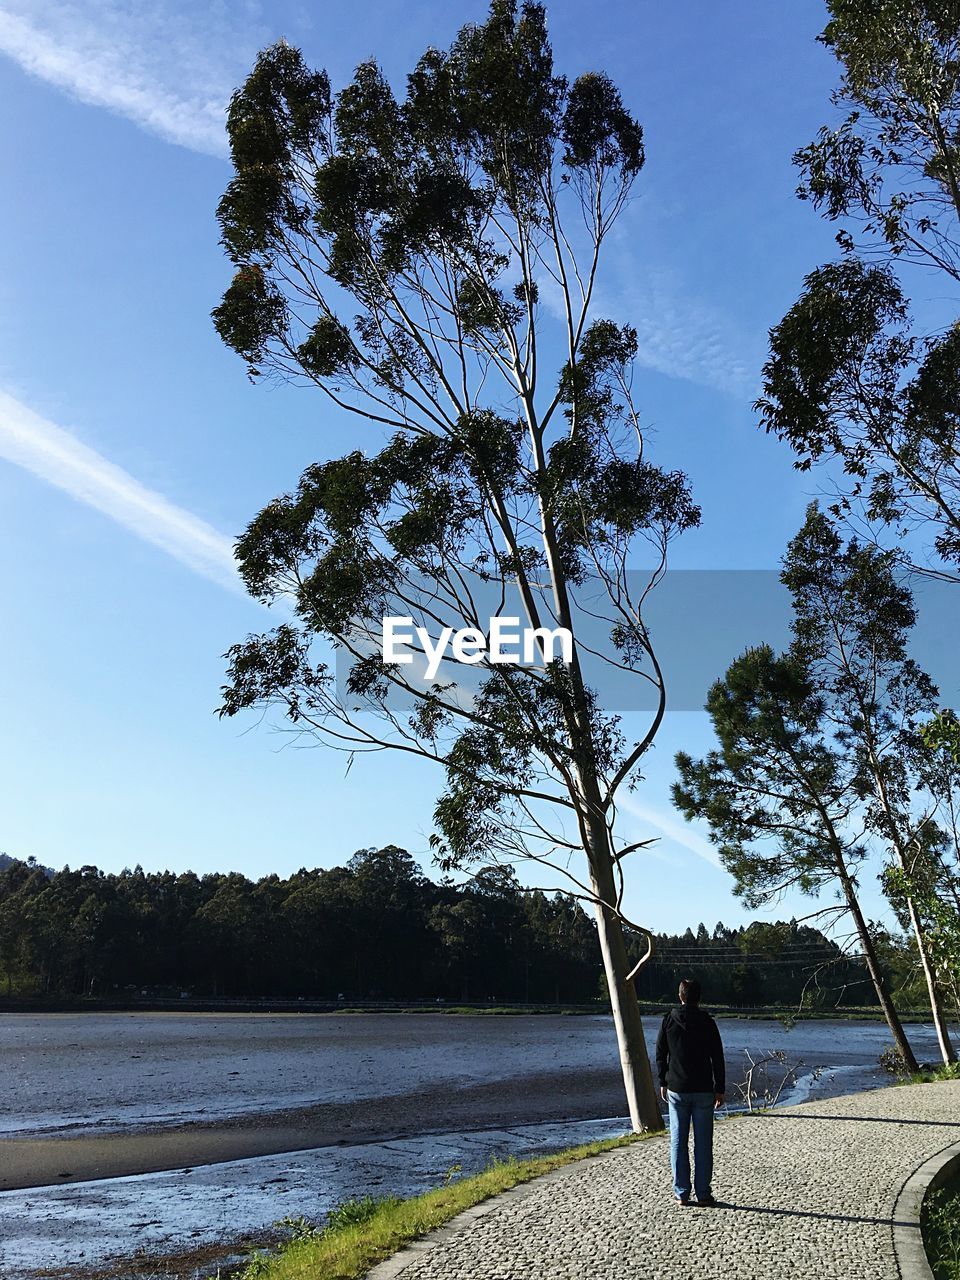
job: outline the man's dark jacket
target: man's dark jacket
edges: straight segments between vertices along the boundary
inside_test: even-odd
[[[682,1004],[664,1017],[657,1041],[656,1056],[660,1086],[679,1093],[694,1092],[725,1093],[725,1068],[722,1045],[718,1027],[712,1016],[696,1006]]]

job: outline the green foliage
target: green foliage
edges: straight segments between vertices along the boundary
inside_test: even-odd
[[[955,1176],[949,1183],[927,1193],[921,1205],[920,1224],[925,1248],[935,1280],[960,1280],[960,1186]]]
[[[909,1074],[901,1078],[898,1083],[908,1084],[923,1083],[935,1083],[941,1081],[950,1081],[960,1079],[960,1063],[954,1062],[933,1067],[926,1067],[920,1072]]]
[[[829,0],[830,20],[820,40],[835,53],[844,71],[833,101],[849,113],[837,127],[821,129],[815,141],[794,156],[802,174],[798,194],[842,226],[837,236],[845,257],[808,275],[801,297],[771,333],[770,357],[764,368],[763,394],[756,404],[765,427],[790,444],[803,470],[818,460],[839,460],[847,477],[835,510],[890,525],[895,536],[918,527],[929,533],[929,548],[955,578],[960,570],[960,469],[957,444],[960,419],[960,334],[955,324],[928,338],[914,332],[902,284],[889,263],[915,261],[960,281],[960,6],[956,0]]]
[[[697,762],[683,751],[676,756],[679,780],[673,787],[673,800],[687,819],[706,819],[723,863],[735,878],[735,890],[751,905],[760,905],[789,885],[813,895],[837,876],[837,856],[855,858],[863,852],[844,846],[838,831],[854,783],[840,753],[830,746],[823,722],[823,702],[799,654],[776,655],[768,645],[747,650],[710,689],[706,706],[721,748]]]
[[[955,463],[960,404],[957,357],[960,334],[955,325],[937,337],[921,340],[911,334],[908,306],[898,282],[889,267],[852,258],[817,269],[806,278],[804,292],[781,322],[771,330],[770,356],[764,367],[764,394],[756,403],[764,427],[789,443],[799,457],[795,465],[803,471],[821,459],[838,458],[853,483],[835,509],[849,512],[853,500],[862,500],[867,518],[907,529],[922,520],[933,522],[935,551],[947,562],[957,562],[960,551],[960,476]]]
[[[264,51],[231,101],[227,124],[234,174],[218,207],[222,243],[237,272],[213,318],[220,336],[246,360],[251,373],[310,379],[334,405],[384,429],[381,447],[309,466],[294,489],[265,506],[237,543],[244,584],[258,600],[292,602],[297,622],[231,647],[221,715],[278,705],[296,727],[336,746],[397,747],[443,765],[448,784],[436,807],[436,852],[446,868],[499,854],[508,861],[531,831],[528,805],[586,806],[582,792],[627,781],[656,730],[630,744],[583,676],[579,656],[518,671],[487,662],[466,691],[452,677],[424,690],[400,664],[379,660],[382,619],[419,613],[434,629],[477,627],[479,586],[490,586],[504,607],[514,592],[528,624],[578,628],[571,588],[595,576],[610,600],[608,661],[637,669],[662,685],[641,609],[623,595],[628,555],[644,539],[662,565],[671,539],[700,520],[683,473],[659,469],[646,457],[630,379],[638,341],[632,327],[592,317],[592,297],[602,246],[644,163],[642,132],[609,77],[593,71],[571,81],[555,71],[542,5],[494,0],[484,21],[464,26],[448,50],[427,49],[398,93],[375,62],[365,62],[338,93],[285,42]],[[566,364],[550,377],[537,282],[550,274],[564,293],[566,320],[558,331]],[[334,642],[342,679],[309,654],[318,638]],[[398,692],[413,708],[398,714]]]
[[[142,992],[177,999],[185,991],[196,997],[318,999],[425,1001],[452,1012],[460,1001],[590,1004],[597,994],[599,960],[595,923],[574,898],[522,890],[515,876],[499,866],[482,869],[462,886],[428,880],[406,850],[390,846],[360,851],[343,866],[249,880],[239,874],[101,873],[94,868],[52,873],[13,860],[0,871],[0,969],[9,980],[7,995],[62,997],[85,995],[122,1001]],[[817,1007],[863,1005],[870,997],[862,961],[848,957],[818,930],[797,922],[755,923],[750,926],[654,935],[654,957],[638,972],[637,989],[644,1001],[674,1003],[679,979],[692,973],[703,980],[706,1001],[715,1005],[799,1004],[805,988],[817,996]],[[646,951],[646,938],[628,932],[626,943],[631,965]],[[888,964],[909,969],[912,960],[893,940]]]
[[[910,1069],[916,1065],[880,978],[877,930],[866,922],[858,902],[857,869],[871,853],[880,852],[887,859],[883,882],[904,926],[913,929],[922,958],[936,957],[941,981],[956,989],[952,946],[960,914],[955,874],[946,870],[941,857],[950,844],[949,832],[934,819],[943,796],[953,805],[956,788],[955,771],[936,774],[920,744],[920,727],[934,710],[938,690],[906,652],[916,614],[911,594],[898,573],[898,557],[853,539],[844,543],[834,523],[813,504],[787,552],[781,578],[792,594],[794,639],[787,652],[777,656],[767,645],[745,651],[712,688],[706,703],[720,747],[698,762],[680,752],[674,799],[686,816],[706,819],[722,860],[735,877],[737,892],[754,905],[774,898],[790,886],[815,895],[829,885],[849,912],[898,1047]],[[929,993],[935,1013],[939,991]]]
[[[360,1226],[367,1223],[379,1213],[397,1207],[401,1202],[400,1198],[395,1196],[376,1197],[368,1195],[358,1199],[351,1199],[340,1204],[329,1212],[324,1228],[324,1232],[338,1232],[348,1228]]]
[[[260,368],[270,343],[286,335],[286,313],[282,297],[268,281],[261,266],[254,263],[243,265],[237,272],[220,305],[214,312],[215,327],[223,340],[246,359],[251,377],[259,376]]]
[[[447,54],[430,48],[409,76],[406,100],[399,102],[375,62],[361,64],[351,84],[332,96],[327,74],[308,71],[299,52],[283,42],[261,53],[247,83],[232,96],[227,128],[236,172],[218,208],[224,246],[242,273],[255,261],[268,273],[283,254],[284,235],[298,237],[304,253],[315,245],[324,271],[376,314],[387,282],[414,270],[439,251],[457,254],[460,294],[469,330],[489,328],[498,315],[511,314],[495,284],[510,261],[484,230],[501,201],[514,216],[541,218],[557,164],[567,177],[629,183],[643,165],[642,133],[607,76],[589,73],[571,84],[555,74],[541,6],[495,0],[486,24],[465,27]],[[251,349],[232,340],[244,326],[217,318],[223,338],[247,357]],[[392,388],[373,360],[370,369],[382,388]],[[314,360],[308,343],[297,349]]]
[[[862,957],[847,955],[842,947],[813,926],[795,921],[759,922],[733,929],[718,923],[710,934],[702,925],[695,936],[691,929],[681,936],[654,934],[653,957],[641,969],[635,982],[642,1001],[660,1004],[675,1004],[680,980],[691,975],[702,982],[705,1006],[751,1008],[787,1005],[791,1011],[774,1015],[788,1027],[806,1014],[822,1013],[874,1004],[876,998]],[[893,946],[888,960],[891,972],[900,957],[900,950]],[[641,939],[630,939],[641,954]]]
[[[782,577],[794,598],[796,648],[803,652],[822,693],[837,743],[850,762],[860,803],[854,811],[886,860],[880,880],[904,927],[916,932],[918,951],[940,993],[960,994],[960,882],[957,877],[956,834],[957,771],[949,757],[932,761],[920,735],[936,707],[938,690],[907,652],[916,613],[913,597],[900,571],[897,554],[851,539],[845,546],[833,524],[819,511],[811,509],[803,529],[790,545]]]
[[[862,767],[867,768],[866,755],[890,734],[898,735],[897,750],[911,743],[921,720],[934,707],[938,689],[908,654],[908,641],[917,616],[912,593],[901,572],[897,555],[853,538],[845,544],[835,523],[814,504],[809,508],[803,527],[789,545],[781,578],[791,592],[794,615],[794,652],[814,669],[817,683],[831,701],[834,723],[843,727],[839,740],[852,745],[857,738]],[[904,759],[888,746],[886,762],[889,774]]]
[[[321,316],[313,325],[308,336],[297,350],[298,362],[303,369],[317,379],[327,379],[335,377],[338,372],[347,370],[356,365],[358,358],[349,332],[344,325],[331,316]]]
[[[272,874],[254,883],[238,873],[209,875],[145,873],[139,867],[110,876],[90,867],[52,874],[16,861],[0,871],[0,967],[8,977],[8,993],[124,999],[143,990],[163,996],[266,997],[372,1000],[470,999],[561,1003],[593,1000],[598,959],[595,925],[573,898],[522,892],[515,877],[498,869],[460,886],[428,880],[405,850],[389,846],[359,851],[344,867],[299,871],[284,879]]]
[[[935,845],[913,860],[908,870],[893,866],[885,867],[882,877],[883,890],[902,923],[908,921],[908,905],[911,901],[922,925],[931,963],[941,990],[950,997],[955,1009],[960,1009],[960,878],[941,855],[941,851]]]
[[[933,757],[943,752],[953,764],[960,765],[960,721],[955,712],[949,709],[942,709],[921,728],[921,738],[924,746]]]
[[[821,267],[806,277],[802,295],[770,334],[770,356],[763,370],[765,395],[757,403],[765,428],[783,438],[801,455],[797,467],[805,469],[824,456],[841,455],[853,475],[863,476],[868,435],[858,452],[846,442],[852,417],[868,433],[868,412],[877,401],[895,402],[900,377],[912,355],[912,345],[904,336],[908,305],[890,268],[850,259]]]
[[[960,212],[956,183],[960,159],[960,93],[958,49],[960,7],[955,0],[829,0],[831,19],[820,38],[835,54],[844,71],[834,98],[836,104],[853,108],[839,128],[821,130],[816,141],[795,156],[803,174],[799,193],[834,218],[856,213],[862,218],[867,235],[881,240],[892,253],[918,256],[954,272],[956,266],[950,224]]]
[[[562,137],[565,144],[564,163],[573,171],[591,166],[602,168],[616,166],[631,174],[638,173],[644,162],[642,131],[623,106],[619,92],[606,75],[591,73],[579,77],[570,88],[562,126]]]
[[[239,1273],[239,1280],[261,1280],[271,1274],[274,1264],[274,1259],[270,1253],[262,1250],[255,1250],[251,1255]]]
[[[302,1215],[295,1217],[286,1217],[273,1224],[278,1228],[288,1232],[291,1240],[314,1239],[323,1231],[316,1224]]]
[[[228,654],[232,679],[231,685],[224,689],[224,702],[220,714],[234,714],[247,705],[282,697],[285,701],[290,719],[296,724],[300,718],[302,697],[314,698],[331,683],[332,677],[325,665],[311,666],[308,655],[308,646],[300,633],[285,624],[269,634],[249,638],[245,643],[233,647]]]

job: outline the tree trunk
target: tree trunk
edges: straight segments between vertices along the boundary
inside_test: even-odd
[[[930,962],[925,932],[912,896],[908,891],[906,896],[910,920],[916,939],[919,956],[927,987],[933,1020],[943,1061],[947,1064],[955,1060],[943,1012],[942,1002],[933,968]],[[867,743],[870,763],[874,778],[874,789],[887,823],[886,834],[894,848],[899,865],[909,887],[910,875],[904,840],[898,821],[898,813],[890,798],[887,781],[873,733],[868,732]],[[860,706],[868,726],[872,723],[867,717],[867,709],[861,697]]]
[[[617,1039],[627,1101],[633,1129],[637,1132],[662,1130],[664,1126],[643,1033],[638,1001],[632,980],[627,980],[629,968],[621,921],[616,912],[603,904],[616,902],[613,869],[603,829],[603,847],[591,851],[591,871],[594,891],[600,900],[596,910],[599,939]]]
[[[612,854],[597,777],[590,713],[576,643],[568,669],[573,691],[573,714],[568,724],[570,746],[578,760],[577,771],[581,792],[581,833],[590,870],[591,886],[599,901],[596,907],[598,934],[617,1039],[626,1095],[634,1132],[663,1130],[664,1125],[643,1033],[634,981],[627,979],[629,968],[620,917],[611,908],[617,901]],[[559,567],[558,540],[552,517],[541,496],[540,504],[543,538],[553,586],[557,622],[575,633],[566,580]],[[538,434],[527,402],[532,447],[538,474],[544,474],[546,467],[542,437]],[[532,624],[537,610],[528,603],[528,617]]]
[[[910,918],[916,939],[921,966],[925,977],[934,1025],[943,1062],[947,1064],[954,1062],[956,1057],[949,1034],[940,991],[930,958],[925,934],[912,896],[908,895],[907,900]]]
[[[871,978],[886,1021],[891,1032],[896,1046],[908,1071],[914,1073],[919,1072],[919,1066],[907,1038],[899,1016],[887,991],[874,946],[873,940],[861,911],[854,888],[842,856],[838,852],[836,856],[839,873],[848,907],[853,917]]]

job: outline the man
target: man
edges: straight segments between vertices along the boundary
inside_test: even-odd
[[[725,1092],[725,1066],[719,1030],[713,1018],[699,1007],[701,988],[699,981],[687,977],[679,984],[680,1005],[665,1016],[658,1036],[656,1053],[661,1099],[668,1101],[674,1193],[678,1206],[690,1204],[691,1182],[688,1142],[691,1119],[694,1133],[694,1184],[698,1206],[708,1207],[716,1204],[711,1191],[713,1126],[714,1110],[723,1104]]]

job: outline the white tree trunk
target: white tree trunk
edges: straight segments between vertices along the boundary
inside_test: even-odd
[[[638,1002],[633,981],[626,979],[629,969],[621,921],[615,912],[601,904],[615,901],[612,868],[602,852],[596,860],[608,865],[595,868],[593,878],[595,891],[600,901],[596,909],[599,939],[617,1039],[627,1101],[633,1129],[637,1132],[662,1130],[664,1125],[643,1032]]]
[[[911,923],[916,939],[921,966],[925,980],[940,1052],[944,1063],[949,1064],[955,1061],[956,1057],[950,1038],[940,990],[929,954],[926,935],[918,915],[913,898],[908,896],[908,905]]]

